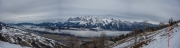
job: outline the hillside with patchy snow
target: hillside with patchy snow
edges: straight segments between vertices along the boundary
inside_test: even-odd
[[[37,48],[66,48],[64,44],[61,43],[54,40],[42,37],[37,35],[33,33],[31,33],[24,31],[23,30],[8,26],[5,24],[0,22],[0,26],[2,26],[0,28],[2,28],[0,31],[0,40],[6,42],[8,42],[14,44],[18,44],[22,46],[32,47]]]

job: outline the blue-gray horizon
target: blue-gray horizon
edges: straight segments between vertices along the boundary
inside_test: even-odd
[[[30,22],[34,23],[47,22],[59,21],[60,22],[66,21],[68,18],[73,17],[77,17],[90,16],[88,15],[95,16],[111,18],[119,19],[123,21],[129,21],[131,22],[136,21],[140,22],[138,21],[148,20],[150,23],[157,24],[160,22],[168,22],[169,19],[172,18],[175,20],[179,20],[180,16],[180,0],[0,0],[0,22],[11,23]]]

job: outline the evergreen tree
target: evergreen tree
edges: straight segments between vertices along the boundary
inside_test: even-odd
[[[0,40],[2,40],[2,34],[0,32]]]
[[[172,25],[173,23],[173,18],[169,19],[169,24]]]

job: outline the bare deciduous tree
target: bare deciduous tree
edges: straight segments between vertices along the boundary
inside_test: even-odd
[[[160,22],[159,25],[161,29],[164,25],[167,25],[163,22]]]
[[[144,25],[143,23],[144,29],[148,27],[148,21],[146,20],[143,21]],[[147,31],[149,30],[145,30],[143,31]]]
[[[95,48],[96,48],[100,45],[98,45],[99,43],[99,39],[97,38],[92,38],[93,44],[92,42],[92,47]]]
[[[133,31],[134,35],[134,45],[138,44],[137,43],[137,27],[135,27]]]
[[[107,43],[106,36],[106,35],[103,31],[102,34],[101,34],[99,39],[99,43],[100,47],[99,45],[100,48],[105,48]]]
[[[71,48],[80,48],[80,43],[78,39],[74,37],[66,37],[67,42],[66,43],[67,46]]]

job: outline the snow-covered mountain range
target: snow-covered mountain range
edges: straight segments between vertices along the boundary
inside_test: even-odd
[[[84,17],[70,17],[67,21],[63,22],[55,22],[57,23],[46,22],[38,24],[29,23],[25,23],[11,24],[9,25],[16,25],[20,26],[25,25],[33,25],[35,26],[48,28],[53,29],[59,29],[61,30],[66,29],[70,29],[74,30],[74,28],[78,29],[82,29],[83,27],[83,29],[96,30],[114,30],[125,31],[129,31],[136,27],[139,28],[143,28],[144,24],[146,24],[148,26],[153,26],[151,27],[158,26],[150,23],[139,22],[133,21],[135,22],[123,21],[122,21],[118,19],[109,19],[105,17],[100,17],[90,16],[86,16]]]

